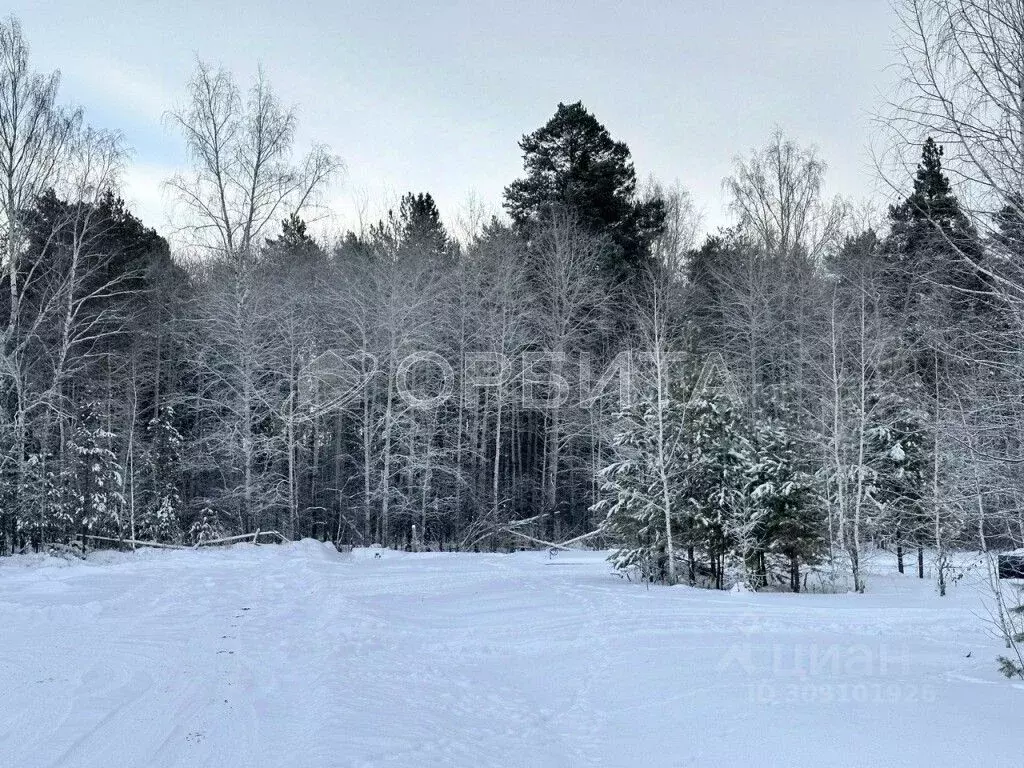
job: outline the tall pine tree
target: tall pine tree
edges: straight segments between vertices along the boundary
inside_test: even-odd
[[[526,176],[505,188],[505,207],[517,228],[526,235],[549,222],[557,214],[569,215],[610,243],[599,267],[610,281],[617,281],[629,277],[648,262],[651,243],[664,226],[666,212],[662,199],[642,200],[638,197],[636,174],[627,144],[613,139],[608,131],[580,102],[567,105],[560,103],[554,116],[543,126],[520,140]]]

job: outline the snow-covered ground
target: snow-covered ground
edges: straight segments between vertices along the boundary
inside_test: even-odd
[[[647,589],[614,576],[600,554],[477,555],[339,553],[308,540],[295,545],[97,555],[84,564],[32,557],[0,559],[0,767],[315,766],[998,766],[1019,764],[1024,687],[999,678],[994,659],[1002,648],[984,629],[982,593],[968,575],[944,600],[911,575],[873,576],[866,595],[716,593],[683,587]]]

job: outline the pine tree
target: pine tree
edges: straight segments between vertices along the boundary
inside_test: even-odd
[[[221,537],[223,532],[218,520],[218,516],[215,510],[209,507],[204,507],[199,514],[190,527],[188,534],[188,540],[191,544],[196,545],[209,541],[214,540]]]
[[[627,144],[613,139],[608,131],[579,101],[571,105],[559,104],[555,115],[543,126],[521,140],[526,176],[505,188],[505,207],[518,230],[528,236],[558,214],[574,218],[610,243],[602,264],[596,266],[613,282],[635,274],[648,261],[651,242],[663,228],[666,215],[664,202],[657,198],[645,201],[638,200],[636,175]]]
[[[722,306],[724,302],[722,281],[729,263],[736,260],[742,245],[733,232],[721,232],[714,235],[709,235],[701,246],[690,253],[686,261],[687,274],[685,304],[689,341],[695,352],[702,354],[721,350],[724,335],[726,331]]]
[[[891,231],[883,247],[883,255],[887,263],[886,276],[888,303],[894,320],[902,326],[904,348],[910,365],[926,384],[934,384],[935,360],[951,342],[951,319],[967,320],[984,306],[981,297],[986,291],[986,285],[974,265],[981,260],[981,245],[976,231],[961,206],[942,167],[943,149],[929,137],[923,146],[922,157],[915,176],[913,192],[900,204],[891,206],[889,212]]]
[[[408,259],[424,259],[441,265],[450,266],[458,257],[458,244],[450,238],[442,221],[438,207],[430,193],[407,193],[401,200],[399,214],[401,240],[400,253]]]
[[[952,247],[959,247],[969,254],[977,250],[977,235],[961,206],[942,167],[943,149],[929,136],[922,148],[922,158],[915,175],[912,193],[903,202],[890,207],[889,216],[899,248],[893,255],[899,260],[914,259],[920,263],[932,256],[936,258],[948,258]],[[941,253],[929,254],[925,246],[939,246]]]
[[[987,297],[987,302],[999,311],[990,313],[995,316],[990,320],[1001,333],[1012,335],[1020,323],[1012,310],[1013,302],[999,302],[995,298],[1005,293],[1007,285],[1024,285],[1024,195],[1014,194],[1009,197],[1003,207],[993,216],[995,228],[989,235],[984,252],[983,265],[988,272],[981,277],[993,295]]]
[[[619,458],[599,473],[605,491],[612,497],[595,505],[595,511],[605,513],[605,528],[620,545],[610,559],[619,570],[635,569],[644,581],[666,581],[669,575],[666,521],[681,533],[690,527],[690,515],[679,492],[683,486],[685,435],[684,405],[676,396],[661,403],[646,400],[619,416],[620,427],[612,443]],[[665,513],[662,480],[658,464],[658,408],[665,429],[664,444],[670,448],[664,459],[670,482],[670,509]]]
[[[1017,267],[1021,266],[1020,262],[1024,254],[1024,196],[1017,193],[1008,198],[1003,206],[994,216],[996,228],[992,235],[992,239],[1000,246],[1002,251],[1001,255],[1004,259],[1015,262]]]
[[[1019,677],[1024,679],[1024,586],[1016,586],[1020,600],[1018,604],[1006,608],[1006,616],[1002,618],[1001,628],[1007,648],[1013,653],[1012,659],[1009,655],[1002,655],[998,657],[999,668],[1003,675],[1009,678]],[[996,584],[995,589],[1001,589],[1001,585]]]
[[[78,501],[76,517],[83,532],[101,532],[106,535],[121,536],[125,533],[123,514],[125,503],[123,492],[123,470],[112,447],[115,436],[102,425],[95,403],[89,402],[82,406],[74,438],[74,447],[78,462]]]
[[[731,556],[735,556],[742,547],[741,541],[748,526],[748,479],[754,459],[741,405],[725,392],[700,391],[691,394],[686,407],[684,429],[686,448],[680,493],[690,513],[695,536],[703,541],[709,557],[711,578],[715,587],[721,589],[726,585],[726,571]]]
[[[29,537],[36,548],[48,542],[59,541],[74,529],[78,507],[76,490],[77,482],[74,464],[62,460],[51,452],[44,453],[40,451],[31,453],[27,460],[28,470],[26,487],[20,495],[26,505],[17,514],[18,531]]]
[[[903,410],[917,409],[928,416],[930,438],[928,474],[930,478],[928,540],[936,549],[939,594],[945,594],[949,540],[960,533],[962,526],[952,515],[940,481],[945,472],[941,466],[949,451],[941,442],[940,415],[960,382],[971,373],[972,362],[985,359],[990,352],[977,343],[986,326],[997,319],[992,315],[987,285],[976,265],[983,260],[981,243],[976,230],[956,196],[942,166],[943,149],[930,138],[924,144],[912,192],[903,203],[890,207],[891,232],[882,251],[888,262],[888,313],[898,331],[889,364],[897,373],[892,379],[915,377],[922,386],[908,385],[900,395],[917,400]],[[918,541],[918,572],[923,575],[922,536]]]
[[[910,374],[896,378],[884,369],[871,396],[871,425],[867,434],[867,470],[871,473],[869,491],[872,499],[880,509],[876,526],[896,547],[898,571],[904,573],[904,546],[908,541],[922,546],[927,523],[925,505],[931,446],[928,435],[928,415],[921,406],[925,399],[920,380]]]
[[[281,275],[292,275],[296,273],[308,272],[326,265],[326,256],[318,244],[307,232],[307,223],[295,212],[282,221],[282,232],[277,238],[267,238],[264,254],[266,265],[275,273]]]
[[[342,250],[359,259],[382,260],[407,269],[441,268],[450,267],[459,259],[459,245],[449,235],[442,221],[439,209],[430,193],[410,193],[403,194],[398,210],[389,210],[386,217],[377,223],[370,226],[368,236],[362,239],[351,233],[342,245]]]
[[[178,484],[183,438],[174,425],[174,408],[167,405],[160,415],[151,419],[146,428],[149,443],[144,455],[144,464],[148,475],[137,522],[137,536],[142,539],[163,542],[177,542],[180,538],[180,517],[182,505]]]
[[[740,407],[727,393],[688,383],[674,389],[663,403],[648,399],[620,417],[621,428],[614,443],[619,459],[600,472],[611,498],[595,506],[606,513],[606,528],[620,544],[611,561],[620,569],[636,568],[645,580],[664,581],[669,577],[666,520],[668,516],[674,544],[687,547],[691,583],[697,580],[695,549],[702,549],[709,557],[711,582],[718,588],[725,586],[727,559],[735,555],[747,521],[749,478],[754,459]],[[666,514],[661,460],[667,480],[669,507]],[[664,434],[659,437],[659,420]]]
[[[816,563],[822,547],[822,522],[812,477],[801,468],[795,443],[780,421],[760,420],[754,430],[755,459],[748,471],[751,512],[745,527],[750,544],[743,553],[748,575],[755,587],[766,585],[768,580],[768,555],[783,555],[788,562],[790,589],[795,592],[801,591],[800,563]]]

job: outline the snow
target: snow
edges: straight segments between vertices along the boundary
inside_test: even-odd
[[[345,556],[315,541],[290,545],[93,555],[86,563],[33,556],[0,559],[0,766],[150,766],[474,766],[766,766],[1011,765],[1020,760],[1019,725],[1024,686],[1001,679],[994,662],[1002,647],[986,630],[982,590],[971,573],[941,599],[927,582],[876,561],[867,595],[734,593],[634,585],[612,574],[601,553],[413,554],[361,549]]]

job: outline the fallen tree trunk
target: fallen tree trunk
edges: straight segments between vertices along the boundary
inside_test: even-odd
[[[573,547],[569,546],[600,534],[604,531],[600,528],[594,531],[573,538],[560,543],[552,542],[536,538],[510,528],[506,527],[501,529],[502,532],[517,536],[548,548],[570,551]]]
[[[143,540],[119,538],[88,534],[83,539],[117,543],[122,545],[148,547],[168,549],[186,549],[213,546],[226,545],[241,542],[259,543],[260,537],[267,537],[280,543],[290,543],[289,539],[277,531],[257,531],[252,534],[246,534],[203,541],[198,542],[191,547],[185,545],[171,544]]]
[[[257,530],[254,534],[244,534],[197,542],[195,547],[224,545],[241,542],[249,542],[257,544],[260,537],[270,537],[275,539],[279,543],[290,543],[291,540],[286,537],[278,531],[261,531]]]
[[[189,548],[182,545],[168,544],[150,541],[131,539],[126,539],[87,534],[82,538],[102,541],[113,542],[124,545],[149,547],[171,549],[185,549]]]

